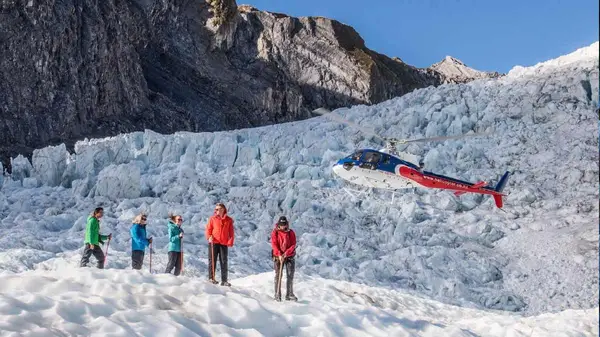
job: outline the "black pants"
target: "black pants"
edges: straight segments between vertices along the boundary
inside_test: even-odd
[[[169,251],[168,254],[168,263],[166,268],[165,273],[171,273],[171,272],[175,267],[174,275],[177,276],[180,274],[181,270],[182,263],[181,256],[181,252]]]
[[[227,282],[228,272],[228,248],[226,245],[216,244],[209,244],[209,280],[215,280],[215,276],[212,272],[216,271],[216,260],[219,260],[221,275],[221,282]]]
[[[287,277],[286,284],[286,297],[293,295],[293,280],[295,269],[295,257],[289,257],[284,260],[283,265],[285,269]],[[280,270],[280,261],[276,258],[274,258],[275,281],[274,285],[275,289],[275,296],[279,297],[282,295],[279,293],[278,284],[279,280],[278,280],[280,271],[281,273],[284,270]],[[282,284],[283,282],[283,274],[282,276]]]
[[[84,250],[82,256],[80,263],[80,267],[86,267],[92,254],[94,255],[94,256],[97,260],[97,268],[101,269],[105,269],[104,268],[105,257],[103,252],[99,245],[94,245],[94,249],[91,249],[89,244],[85,244]]]
[[[138,270],[142,269],[145,252],[140,250],[133,250],[132,253],[131,257],[132,259],[132,268]]]

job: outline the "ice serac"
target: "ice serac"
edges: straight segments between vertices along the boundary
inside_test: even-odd
[[[11,158],[10,162],[12,169],[11,176],[12,180],[23,182],[24,179],[31,177],[32,172],[33,168],[30,162],[27,158],[20,154],[15,158]]]
[[[5,2],[1,10],[0,31],[12,38],[3,40],[3,47],[0,51],[0,117],[4,122],[0,126],[0,152],[5,164],[9,164],[8,156],[29,155],[36,148],[64,142],[70,151],[75,141],[88,137],[103,137],[147,129],[163,133],[182,131],[218,131],[306,119],[312,109],[322,106],[330,108],[379,102],[439,82],[434,72],[414,68],[370,50],[354,29],[337,21],[319,17],[296,18],[257,10],[247,6],[238,7],[234,0],[188,1],[155,1],[135,0],[114,2],[83,0],[43,0],[29,6],[27,2]]]
[[[473,69],[469,67],[461,61],[451,56],[446,56],[443,60],[431,66],[428,68],[440,74],[441,79],[441,83],[466,83],[477,79],[496,78],[502,76],[497,72],[486,72]]]
[[[141,189],[140,168],[134,163],[129,163],[127,164],[115,165],[113,164],[106,167],[99,173],[95,187],[95,196],[103,196],[116,201],[123,199],[132,199],[140,197]]]
[[[63,176],[66,170],[69,157],[69,153],[67,152],[65,144],[61,144],[57,146],[51,146],[40,149],[34,150],[32,157],[33,169],[38,179],[42,184],[46,184],[50,186],[57,186],[61,184]]]

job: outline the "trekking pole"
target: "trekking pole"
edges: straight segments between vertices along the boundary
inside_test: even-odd
[[[280,260],[279,272],[278,279],[277,292],[278,290],[278,297],[281,297],[281,287],[283,271],[283,264],[284,264],[283,260]]]
[[[105,253],[105,257],[104,266],[108,265],[107,264],[108,252],[109,246],[111,239],[109,238],[107,242],[107,245]]]
[[[183,241],[181,237],[180,240],[180,255],[181,253],[180,260],[180,270],[181,268],[180,274],[182,274],[183,276],[184,266],[183,260],[184,258],[183,245]]]
[[[152,242],[150,242],[149,246],[150,250],[149,261],[149,271],[152,275]]]
[[[212,277],[212,281],[216,281],[215,278],[215,267],[214,250],[214,243],[212,242],[210,243],[211,249],[211,263]]]

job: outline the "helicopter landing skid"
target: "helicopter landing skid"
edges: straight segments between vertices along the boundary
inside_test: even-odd
[[[369,188],[369,191],[363,191],[355,190],[343,187],[343,189],[355,202],[360,197],[364,195],[369,195],[370,197],[372,190],[373,192],[373,188]],[[395,199],[395,191],[391,191],[392,195],[392,196],[390,203],[392,205]]]
[[[344,187],[343,190],[350,196],[354,199],[357,198],[362,195],[366,195],[368,193],[364,191],[360,191],[347,188]]]

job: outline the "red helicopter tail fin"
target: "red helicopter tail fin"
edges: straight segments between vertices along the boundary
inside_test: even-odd
[[[495,203],[498,208],[502,208],[503,206],[503,204],[502,195],[497,194],[493,195],[493,196]]]

